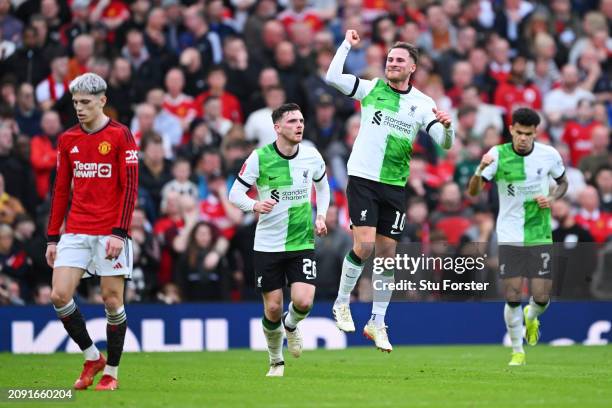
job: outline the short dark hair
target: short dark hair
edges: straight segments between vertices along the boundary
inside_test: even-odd
[[[525,126],[533,126],[537,127],[540,123],[540,117],[537,112],[531,109],[527,108],[519,108],[513,112],[512,117],[512,125],[519,124]]]
[[[275,124],[279,122],[282,117],[285,113],[295,111],[300,111],[301,113],[301,109],[299,105],[295,103],[285,103],[278,108],[273,111],[271,117],[272,115],[272,120]]]
[[[163,140],[161,135],[153,130],[149,130],[144,132],[141,137],[141,151],[145,151],[149,145],[154,144],[163,144]]]
[[[415,64],[418,63],[419,56],[419,52],[416,46],[413,45],[407,42],[397,42],[390,48],[389,53],[392,49],[399,48],[404,49],[409,53],[411,58],[414,60]]]

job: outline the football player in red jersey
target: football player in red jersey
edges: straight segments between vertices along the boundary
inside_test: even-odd
[[[96,390],[113,390],[118,387],[117,376],[127,325],[126,315],[123,304],[124,282],[132,274],[132,244],[127,233],[137,197],[138,167],[138,149],[128,128],[106,116],[102,111],[107,101],[105,94],[108,85],[97,74],[87,73],[74,79],[69,86],[79,123],[60,135],[58,146],[57,172],[53,193],[48,228],[47,262],[53,268],[52,291],[52,303],[67,332],[83,351],[86,360],[81,374],[74,384],[75,389],[85,389],[92,384],[96,374],[105,370]],[[83,276],[100,275],[102,293],[107,317],[107,339],[108,361],[98,350],[88,334],[84,319],[72,297]],[[71,189],[72,197],[63,235],[59,233],[66,216]]]

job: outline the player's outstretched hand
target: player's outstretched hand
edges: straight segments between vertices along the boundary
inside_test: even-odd
[[[124,240],[114,236],[110,236],[107,242],[106,247],[106,259],[113,260],[117,258],[121,252],[124,244]]]
[[[272,199],[267,199],[265,200],[256,202],[253,208],[254,211],[259,213],[262,214],[266,214],[271,212],[273,208],[277,203],[277,201]]]
[[[552,200],[548,197],[543,196],[539,195],[541,196],[536,196],[535,199],[538,205],[541,209],[550,208],[551,208]]]
[[[485,169],[487,167],[494,161],[494,157],[488,153],[483,156],[479,167],[481,171]]]
[[[318,237],[319,236],[325,236],[327,233],[327,229],[325,219],[325,217],[321,215],[316,216],[315,225],[315,231]]]
[[[57,251],[57,245],[54,243],[49,243],[46,250],[45,257],[48,265],[52,268],[54,267],[54,262],[56,257]]]
[[[436,118],[445,128],[449,128],[451,124],[451,116],[447,112],[440,110],[436,108],[432,108],[432,112],[433,112]]]
[[[351,46],[355,46],[360,43],[360,38],[356,30],[352,30],[350,29],[346,31],[345,38],[350,44]]]

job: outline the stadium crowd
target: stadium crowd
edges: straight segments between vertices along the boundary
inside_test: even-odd
[[[251,149],[274,141],[270,112],[286,101],[299,103],[306,118],[305,143],[315,144],[326,160],[333,201],[328,214],[329,236],[317,239],[319,298],[335,298],[343,258],[352,245],[346,202],[346,163],[359,128],[357,104],[325,83],[324,76],[346,29],[356,29],[364,40],[348,54],[345,71],[365,78],[382,77],[387,49],[398,39],[418,45],[421,55],[412,84],[433,98],[440,109],[453,112],[457,141],[447,153],[438,148],[425,133],[420,134],[413,150],[407,198],[407,219],[402,242],[419,244],[429,255],[450,250],[465,255],[471,242],[486,243],[491,254],[495,253],[496,191],[492,185],[477,199],[465,195],[467,182],[489,147],[509,140],[508,125],[511,112],[522,105],[538,110],[544,120],[537,141],[554,145],[564,158],[571,187],[565,199],[554,203],[555,241],[563,242],[570,263],[561,297],[612,297],[612,147],[610,140],[612,80],[612,0],[441,0],[15,0],[0,0],[0,304],[50,303],[51,270],[45,263],[46,227],[55,170],[58,136],[77,122],[67,84],[79,74],[93,71],[108,81],[106,114],[129,126],[141,149],[138,205],[130,228],[135,250],[133,279],[128,284],[126,302],[236,301],[255,298],[252,253],[256,216],[242,213],[227,200],[227,192]],[[81,300],[102,303],[95,278],[80,288]],[[490,257],[489,273],[477,279],[496,281],[495,256]],[[368,301],[369,283],[365,277],[359,287],[359,298]],[[445,293],[419,293],[414,299],[446,299]],[[589,256],[577,255],[582,247],[593,249]],[[488,297],[498,297],[494,286]]]

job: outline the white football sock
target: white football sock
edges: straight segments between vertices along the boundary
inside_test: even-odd
[[[82,351],[84,355],[86,360],[91,360],[95,361],[99,359],[100,355],[99,351],[95,345],[96,344],[93,344],[86,349]]]
[[[523,345],[523,314],[521,305],[513,308],[506,303],[504,307],[504,319],[506,324],[507,330],[511,340],[513,352],[524,352]]]
[[[335,303],[340,304],[348,304],[350,300],[350,295],[354,288],[360,276],[363,269],[363,263],[359,266],[351,256],[352,250],[344,259],[342,267],[341,278],[337,298]]]
[[[118,378],[118,366],[112,366],[106,365],[103,372],[103,375],[109,375],[116,379]]]
[[[288,313],[285,319],[284,323],[285,327],[291,330],[295,329],[300,321],[305,319],[309,315],[310,311],[302,312],[297,310],[294,306],[293,302],[290,302],[288,309]]]
[[[284,361],[282,353],[283,337],[283,331],[282,326],[280,321],[277,321],[278,326],[273,329],[267,329],[264,322],[263,331],[265,336],[268,348],[270,363],[272,364]],[[276,323],[269,322],[272,324],[276,325]]]

